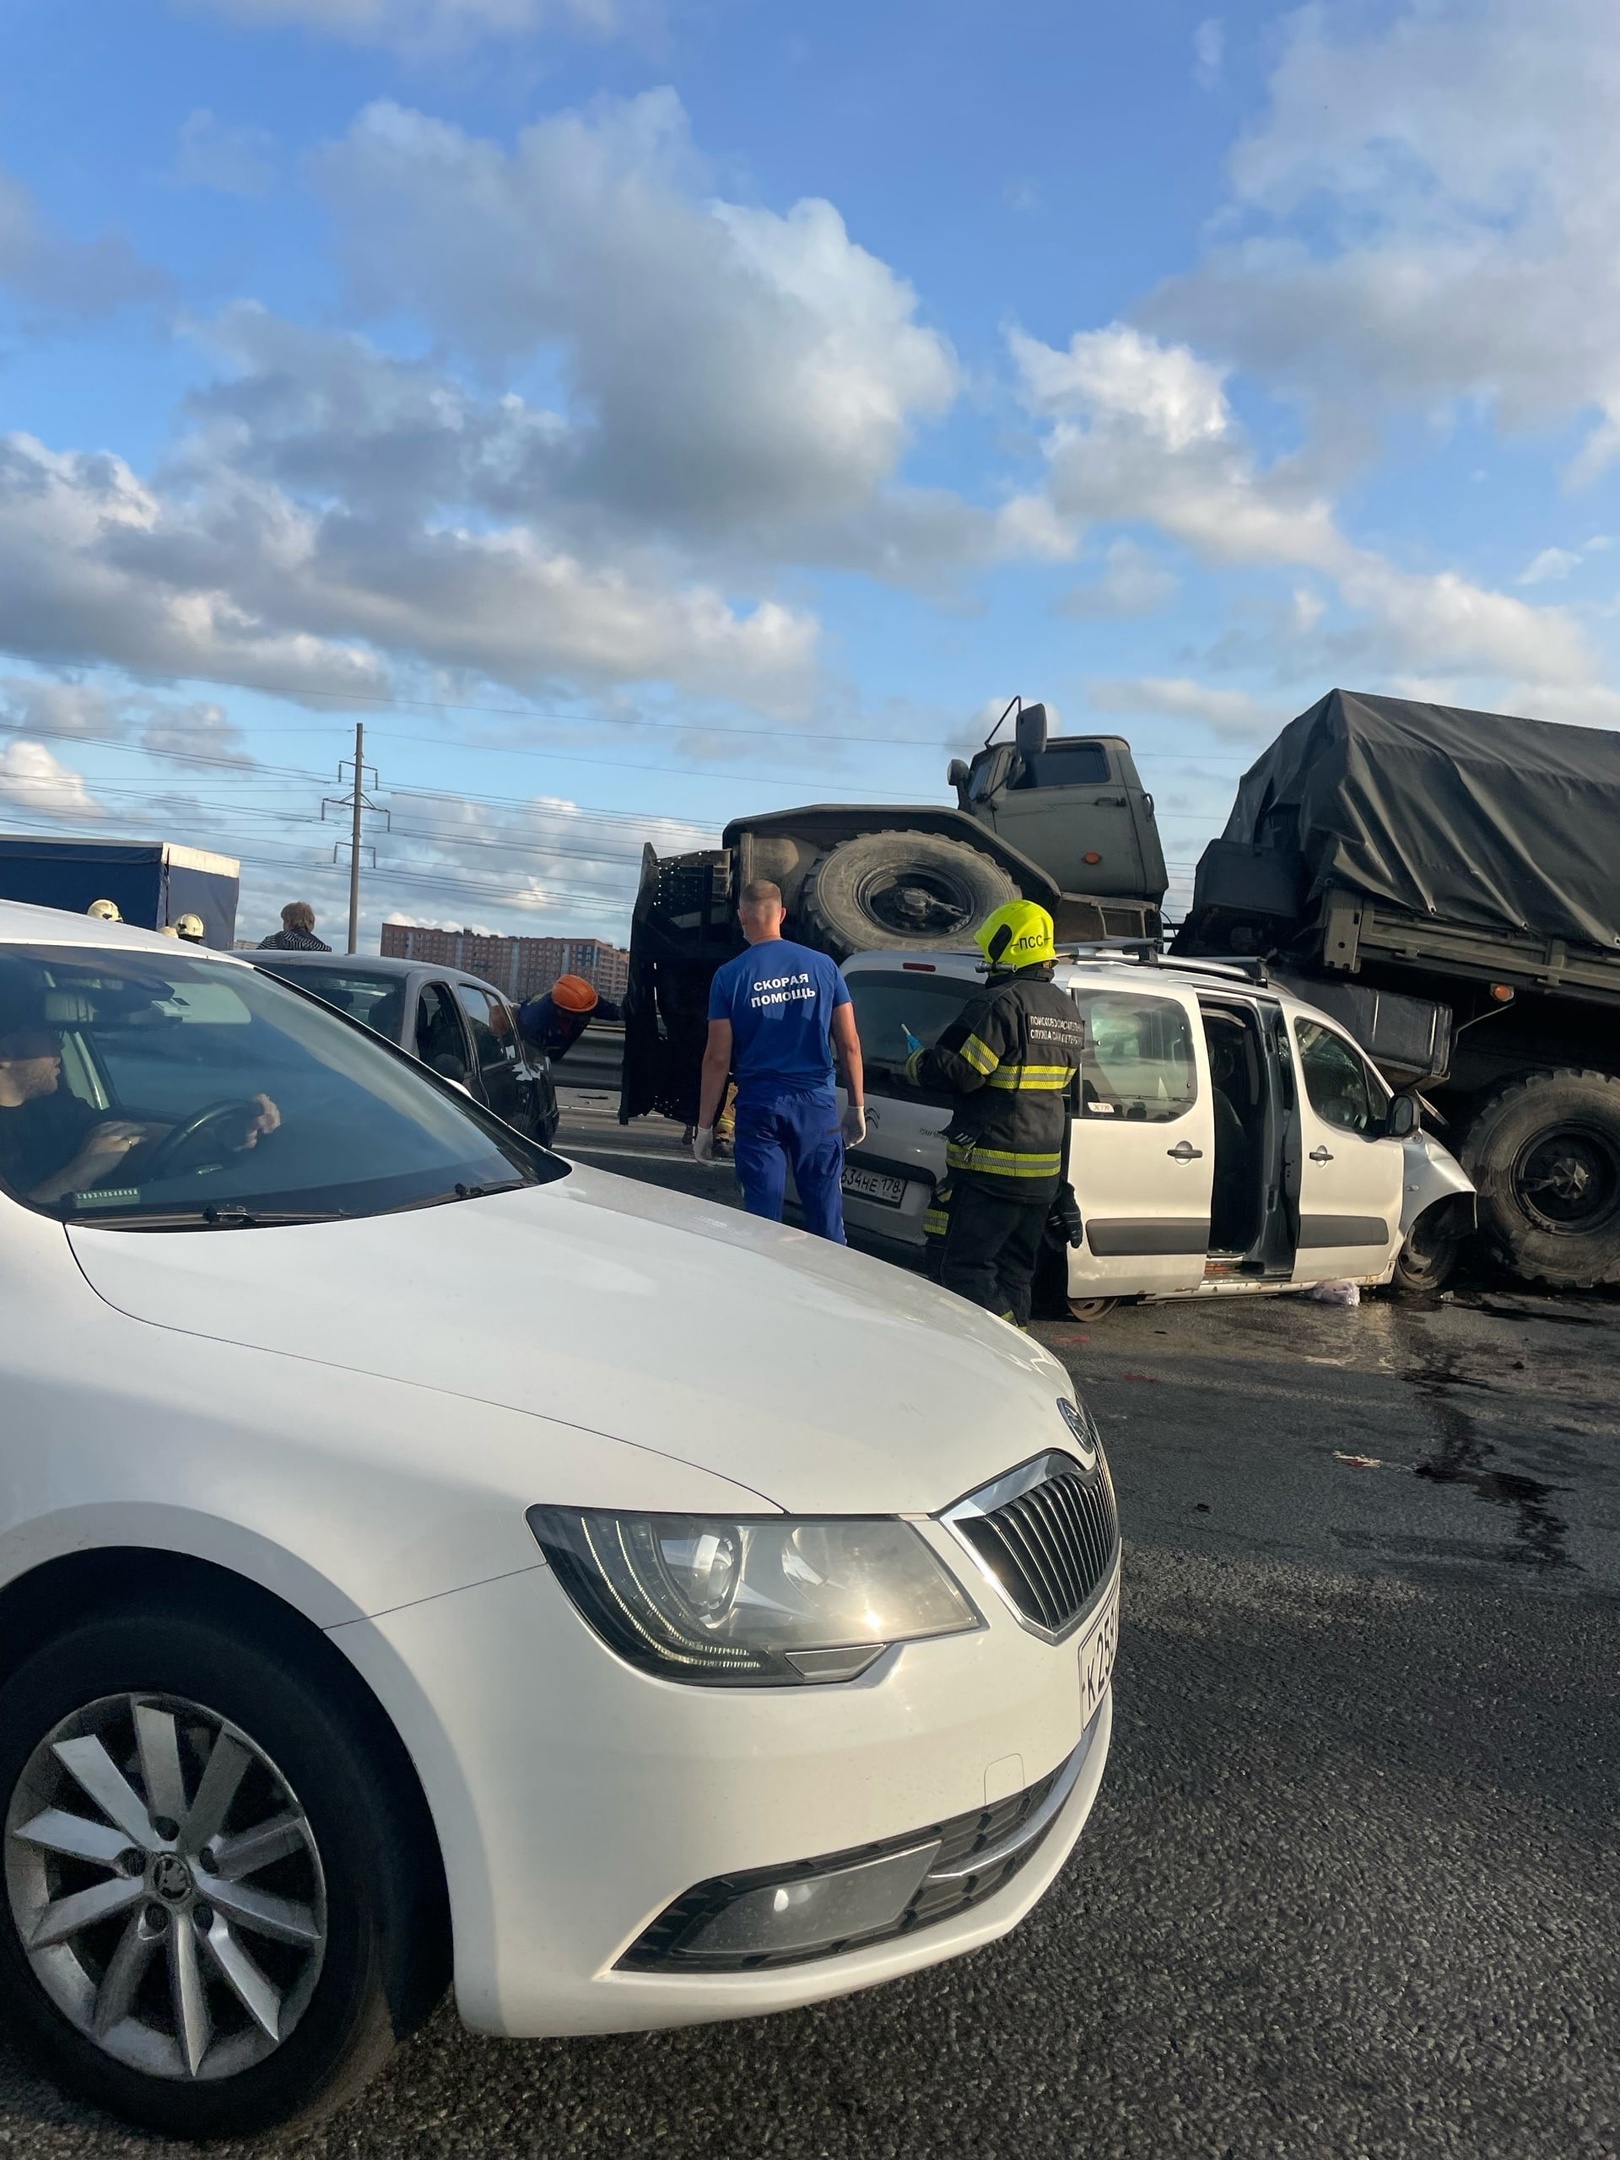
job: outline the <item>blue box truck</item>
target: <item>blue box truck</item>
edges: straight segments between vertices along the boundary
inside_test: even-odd
[[[82,914],[99,898],[115,902],[125,923],[159,931],[189,912],[202,918],[207,946],[229,951],[234,942],[241,867],[235,859],[171,842],[0,835],[0,898]]]

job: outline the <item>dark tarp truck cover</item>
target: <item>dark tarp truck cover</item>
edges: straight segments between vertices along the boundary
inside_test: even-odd
[[[1420,916],[1620,948],[1620,734],[1335,689],[1289,725],[1243,778],[1223,837],[1228,841],[1297,851],[1303,859],[1309,900],[1334,887],[1347,888]]]

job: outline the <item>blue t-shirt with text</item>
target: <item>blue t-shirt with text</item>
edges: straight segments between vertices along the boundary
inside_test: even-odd
[[[829,1033],[833,1011],[851,1000],[838,966],[826,955],[787,940],[768,940],[723,965],[711,982],[709,1018],[730,1021],[733,1032],[732,1070],[741,1094],[769,1089],[798,1090],[832,1086],[834,1072]]]

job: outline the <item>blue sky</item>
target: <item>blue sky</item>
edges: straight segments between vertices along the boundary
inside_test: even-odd
[[[9,0],[0,99],[0,818],[22,827],[159,832],[241,855],[249,931],[295,892],[335,919],[343,880],[317,819],[358,715],[393,818],[367,889],[367,943],[383,917],[623,935],[640,844],[690,845],[742,810],[821,798],[941,799],[944,765],[1014,692],[1057,705],[1066,727],[1127,733],[1158,800],[1178,886],[1268,735],[1334,683],[1611,727],[1620,560],[1620,64],[1605,0],[1337,0],[1330,10],[1013,0],[811,6],[741,0]]]

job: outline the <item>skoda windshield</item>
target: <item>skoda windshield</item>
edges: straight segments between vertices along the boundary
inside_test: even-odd
[[[534,1148],[377,1038],[255,968],[179,951],[0,947],[0,1185],[16,1199],[68,1222],[135,1228],[231,1228],[368,1215],[487,1194],[568,1174],[566,1164]]]

